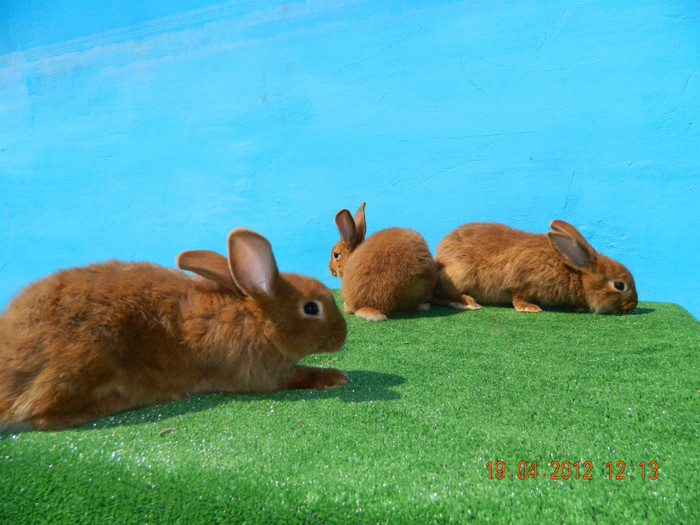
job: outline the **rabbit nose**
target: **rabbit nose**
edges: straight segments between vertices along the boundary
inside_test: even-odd
[[[324,351],[328,353],[334,353],[339,351],[344,345],[346,339],[347,333],[347,328],[343,327],[336,330],[332,333]]]
[[[637,301],[636,300],[632,300],[627,302],[622,305],[622,309],[623,313],[626,313],[634,309],[637,305]]]

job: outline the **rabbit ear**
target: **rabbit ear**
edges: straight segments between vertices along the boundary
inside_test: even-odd
[[[180,253],[176,259],[177,266],[182,269],[193,272],[201,276],[211,280],[240,295],[241,291],[236,285],[231,276],[228,264],[228,260],[223,256],[213,251],[205,250],[191,250]]]
[[[579,231],[571,224],[561,220],[552,220],[549,227],[556,231],[567,235],[577,240],[581,245],[586,247],[586,249],[592,253],[595,253],[595,249],[590,245]]]
[[[589,250],[590,246],[586,243],[582,244],[575,238],[566,234],[554,231],[549,231],[547,235],[551,245],[554,250],[564,261],[568,265],[580,271],[592,272],[594,268],[596,257],[596,252]]]
[[[353,245],[355,245],[357,240],[357,234],[355,221],[347,209],[342,209],[335,215],[335,222],[342,239],[346,243]]]
[[[228,235],[228,264],[231,278],[244,294],[254,298],[267,297],[274,295],[280,277],[270,244],[266,238],[255,232],[244,228],[237,228]]]
[[[365,209],[366,203],[362,202],[355,215],[353,220],[354,220],[356,231],[356,240],[358,244],[364,240],[366,234]]]

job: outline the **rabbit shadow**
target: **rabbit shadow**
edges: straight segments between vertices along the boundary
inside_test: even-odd
[[[389,317],[391,322],[416,319],[448,317],[458,315],[468,315],[469,310],[464,310],[431,304],[430,309],[423,311],[417,311]]]
[[[655,310],[654,308],[644,307],[636,307],[636,308],[624,315],[628,315],[632,316],[649,314],[654,312]]]
[[[655,312],[654,308],[640,307],[635,307],[634,309],[628,312],[624,313],[611,313],[597,314],[587,311],[579,311],[561,308],[550,308],[546,311],[557,313],[580,315],[598,315],[614,317],[624,317],[631,316],[644,315]]]
[[[401,394],[391,389],[406,382],[404,377],[393,374],[364,370],[358,370],[350,371],[344,370],[349,379],[348,383],[341,387],[324,390],[293,390],[281,391],[265,394],[246,395],[247,399],[258,400],[273,400],[294,402],[302,400],[321,399],[337,399],[346,403],[354,403],[397,400],[401,398]]]
[[[210,393],[196,395],[180,400],[157,404],[125,411],[114,415],[102,417],[79,427],[64,429],[56,432],[80,432],[161,422],[165,423],[172,418],[207,411],[220,405],[256,401],[300,402],[335,398],[345,403],[356,403],[397,400],[401,398],[401,394],[391,389],[406,382],[404,377],[392,374],[363,370],[345,371],[349,378],[348,383],[338,388],[323,390],[287,390],[260,394]],[[23,431],[21,430],[0,430],[0,441]]]
[[[318,391],[305,391],[312,396],[316,397],[331,398],[337,398],[341,401],[347,403],[355,403],[381,401],[388,401],[401,399],[401,394],[392,390],[392,387],[398,386],[406,382],[405,378],[398,375],[365,370],[357,370],[353,371],[345,371],[349,378],[348,383],[341,388]],[[290,395],[292,390],[285,393]]]
[[[545,313],[549,313],[582,316],[609,316],[611,317],[644,315],[653,313],[656,309],[647,307],[641,307],[637,306],[632,310],[623,314],[618,313],[600,314],[595,314],[586,310],[574,310],[561,307],[548,307],[542,311]],[[509,314],[513,314],[519,316],[531,316],[534,314],[516,311],[511,304],[488,304],[482,306],[481,310],[475,311],[497,311]]]

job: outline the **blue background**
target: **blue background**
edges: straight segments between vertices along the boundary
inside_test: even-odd
[[[29,281],[59,268],[111,258],[153,261],[172,266],[178,252],[194,247],[224,251],[226,233],[237,226],[253,228],[270,238],[281,270],[310,274],[337,289],[341,283],[327,272],[328,252],[338,236],[332,220],[336,210],[366,202],[369,232],[393,225],[413,227],[425,236],[433,250],[443,235],[462,223],[477,220],[500,221],[529,231],[547,231],[550,219],[561,218],[575,224],[598,250],[624,262],[635,275],[641,300],[676,302],[699,318],[700,216],[700,9],[697,1],[441,1],[431,2],[336,0],[281,3],[256,1],[226,2],[155,0],[145,2],[24,0],[0,3],[0,307]]]

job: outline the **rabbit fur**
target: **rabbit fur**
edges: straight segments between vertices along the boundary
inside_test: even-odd
[[[438,275],[433,302],[463,309],[479,309],[481,304],[511,304],[520,312],[541,312],[543,307],[600,313],[627,313],[637,306],[637,294],[634,280],[629,270],[620,263],[595,251],[575,227],[561,220],[553,220],[550,225],[552,230],[545,234],[533,234],[501,224],[477,222],[464,224],[445,236],[437,246],[435,258],[438,268]]]
[[[342,371],[297,365],[300,359],[311,353],[335,352],[341,348],[346,336],[346,324],[329,289],[315,279],[295,274],[279,274],[268,240],[251,230],[238,228],[228,236],[228,258],[206,249],[183,252],[177,258],[178,266],[199,275],[144,262],[108,262],[60,271],[31,284],[10,303],[0,318],[0,429],[54,429],[80,425],[99,417],[142,406],[172,400],[200,392],[266,392],[284,389],[337,387],[348,381]]]
[[[369,321],[382,321],[392,316],[428,309],[437,274],[436,266],[427,244],[419,233],[411,229],[393,227],[378,231],[366,238],[365,203],[363,202],[353,218],[347,209],[340,210],[336,215],[335,222],[341,237],[332,249],[329,267],[331,274],[341,278],[341,292],[346,312]]]

